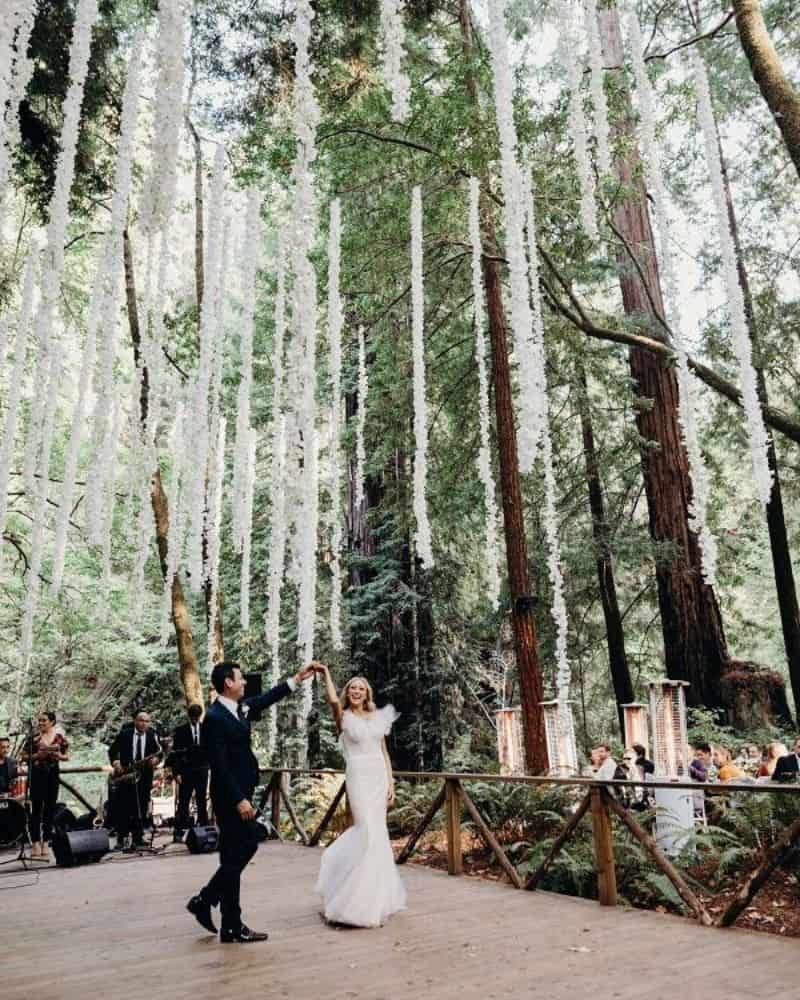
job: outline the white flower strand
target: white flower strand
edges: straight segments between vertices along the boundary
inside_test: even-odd
[[[280,651],[281,591],[283,582],[286,553],[286,420],[282,413],[274,413],[272,432],[272,454],[270,492],[271,526],[268,564],[268,597],[265,624],[265,632],[270,653],[271,671],[271,686],[278,683],[281,668]],[[269,753],[271,758],[274,753],[277,730],[277,705],[272,705],[270,712]]]
[[[116,499],[115,489],[117,469],[116,456],[123,418],[122,407],[119,397],[115,397],[112,405],[111,428],[104,444],[104,450],[109,470],[104,483],[101,511],[102,565],[103,592],[107,601],[110,594],[112,571],[111,561],[112,557],[113,522]]]
[[[342,570],[341,566],[342,524],[341,500],[342,478],[341,452],[342,372],[342,334],[343,320],[340,290],[341,242],[341,204],[336,198],[330,205],[328,295],[328,331],[332,388],[330,448],[331,480],[330,484],[332,533],[330,626],[332,647],[337,651],[343,649],[343,640],[341,628],[341,600]]]
[[[399,0],[380,0],[380,11],[382,63],[382,72],[385,83],[392,96],[392,119],[397,122],[405,122],[410,115],[410,98],[411,86],[409,78],[402,68],[404,50],[405,32]]]
[[[543,519],[548,551],[548,569],[553,591],[551,613],[556,629],[556,685],[558,702],[565,706],[568,701],[571,678],[571,669],[568,657],[568,622],[566,605],[564,597],[564,585],[556,506],[556,484],[553,463],[552,440],[550,425],[544,342],[544,326],[538,276],[538,254],[536,242],[537,229],[534,199],[530,175],[527,168],[524,177],[524,193],[526,209],[528,237],[528,248],[534,319],[534,333],[537,355],[537,362],[541,372],[541,422],[542,460],[545,488],[545,504]]]
[[[207,543],[207,579],[209,586],[209,595],[207,650],[209,668],[215,663],[216,643],[215,635],[218,612],[219,566],[221,546],[222,508],[225,459],[226,419],[220,418],[214,430],[212,447],[209,462],[208,516]]]
[[[13,460],[20,399],[23,386],[29,327],[33,309],[34,290],[38,258],[38,251],[33,247],[28,256],[26,264],[21,305],[17,322],[13,356],[13,367],[11,371],[7,393],[5,418],[2,439],[0,443],[0,539],[4,533],[7,514],[8,492],[11,464]],[[29,480],[33,480],[32,473]]]
[[[413,507],[416,521],[415,544],[417,553],[425,570],[434,566],[431,535],[427,504],[427,482],[428,418],[425,379],[424,340],[423,229],[421,187],[415,186],[412,193],[411,220],[411,285],[412,307],[413,384],[415,453],[413,476]]]
[[[365,335],[363,326],[358,327],[358,369],[357,394],[356,449],[355,489],[355,508],[359,510],[365,501],[366,434],[367,399],[369,388],[369,381],[366,357]]]
[[[242,250],[242,284],[243,304],[241,320],[241,374],[237,397],[236,435],[234,449],[232,519],[233,544],[237,552],[242,552],[245,545],[246,500],[250,439],[253,339],[256,298],[256,280],[261,232],[260,217],[261,195],[256,189],[250,189],[247,198],[247,220]]]
[[[66,451],[61,500],[56,520],[52,574],[52,594],[58,594],[62,581],[70,515],[74,493],[80,446],[84,427],[84,414],[94,361],[96,340],[101,320],[110,320],[112,326],[116,317],[108,315],[109,301],[116,312],[118,273],[121,261],[123,234],[126,222],[131,183],[133,150],[140,92],[142,36],[138,34],[133,42],[122,106],[120,139],[117,154],[111,213],[111,226],[106,236],[100,243],[89,311],[85,344],[68,446]]]
[[[689,508],[690,527],[697,535],[701,553],[703,578],[710,586],[716,585],[717,543],[708,521],[709,485],[707,472],[698,437],[697,394],[694,377],[689,369],[683,333],[686,321],[679,292],[666,187],[661,165],[660,151],[656,136],[656,122],[652,88],[644,59],[644,43],[638,16],[632,8],[628,21],[631,53],[636,83],[636,92],[640,118],[640,131],[644,156],[645,174],[654,205],[665,308],[672,333],[676,357],[676,370],[679,392],[679,421],[687,453],[692,489],[692,498]]]
[[[539,393],[535,380],[535,359],[528,273],[524,244],[524,223],[525,213],[520,170],[517,158],[517,136],[513,118],[513,93],[507,31],[505,19],[506,0],[489,0],[489,38],[494,78],[495,107],[500,143],[502,184],[504,203],[504,217],[511,292],[511,326],[514,337],[514,350],[518,365],[518,379],[520,388],[519,451],[520,470],[524,473],[530,472],[534,465],[540,432],[536,415],[539,408]]]
[[[472,176],[469,181],[470,204],[469,211],[469,237],[472,249],[472,288],[476,343],[475,352],[478,371],[480,445],[477,463],[479,477],[484,494],[485,530],[485,577],[489,601],[494,608],[498,607],[500,590],[499,553],[497,529],[498,515],[495,496],[496,490],[491,461],[489,402],[489,388],[486,361],[487,348],[484,327],[484,297],[481,266],[482,250],[479,209],[480,192],[478,179]]]
[[[758,497],[765,508],[768,504],[772,493],[773,477],[767,461],[768,438],[757,388],[757,376],[752,361],[752,348],[747,324],[743,291],[739,282],[734,240],[729,220],[715,120],[705,64],[701,55],[695,52],[693,60],[694,76],[698,102],[698,115],[702,131],[713,196],[718,234],[733,337],[733,346],[738,362],[742,401],[745,414],[753,473]]]
[[[4,111],[0,116],[0,213],[5,199],[13,152],[21,142],[19,107],[25,95],[34,67],[27,54],[29,42],[35,20],[36,0],[22,0],[17,6],[14,16],[8,19],[8,48],[6,52],[7,63],[0,79],[0,106]],[[12,57],[10,46],[12,42],[17,55]]]
[[[580,191],[580,213],[582,226],[587,236],[594,242],[599,242],[598,213],[595,178],[590,159],[586,118],[581,87],[581,62],[577,54],[578,39],[572,17],[572,8],[562,0],[558,8],[560,34],[557,55],[561,66],[567,78],[569,93],[568,131],[573,145],[573,152]]]
[[[594,113],[594,132],[596,143],[596,152],[598,172],[601,179],[611,174],[612,167],[610,147],[610,135],[608,109],[604,86],[604,71],[601,40],[598,21],[597,0],[584,0],[584,20],[589,49],[590,79],[590,89]]]
[[[252,527],[257,454],[257,431],[253,428],[249,428],[248,448],[242,517],[243,538],[242,549],[240,588],[240,623],[243,630],[248,631],[250,627],[250,578],[252,543]]]
[[[191,439],[191,428],[187,426],[186,408],[183,400],[179,399],[176,407],[168,442],[168,453],[173,459],[170,478],[166,488],[169,514],[167,537],[167,567],[164,579],[160,637],[162,646],[167,647],[172,621],[172,595],[174,580],[183,556],[185,528],[185,483],[191,460],[191,449],[185,447]]]
[[[42,268],[42,294],[35,322],[35,338],[42,362],[48,352],[56,313],[64,266],[64,246],[68,215],[69,198],[74,178],[76,153],[81,110],[90,54],[92,27],[98,15],[98,0],[80,0],[76,12],[70,49],[68,74],[70,83],[63,106],[63,120],[53,193],[49,205],[49,217]],[[42,445],[47,387],[43,381],[47,376],[46,366],[40,363],[34,388],[25,454],[25,468],[31,479],[26,478],[26,489],[33,493],[32,477]]]

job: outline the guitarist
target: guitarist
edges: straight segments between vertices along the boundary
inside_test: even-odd
[[[117,782],[114,805],[114,823],[117,834],[116,850],[124,850],[126,837],[131,834],[133,849],[144,846],[143,831],[149,812],[154,769],[158,764],[162,750],[157,734],[151,728],[151,720],[147,711],[141,710],[133,715],[133,725],[125,725],[109,747],[109,759],[113,768],[112,780]]]

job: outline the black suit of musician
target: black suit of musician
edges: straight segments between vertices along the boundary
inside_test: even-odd
[[[156,733],[150,727],[150,715],[144,711],[137,711],[133,718],[133,725],[125,725],[109,747],[109,759],[117,774],[122,770],[134,767],[139,761],[145,761],[136,771],[137,779],[120,782],[116,787],[114,795],[113,822],[117,832],[117,848],[121,849],[128,834],[132,835],[132,847],[142,846],[144,825],[148,815],[153,781],[153,772],[161,752],[161,745]]]
[[[284,698],[300,683],[313,675],[313,666],[306,667],[294,677],[259,696],[243,700],[246,682],[237,663],[223,662],[212,668],[212,684],[218,696],[207,712],[202,728],[203,744],[207,752],[211,771],[211,799],[220,833],[220,865],[208,884],[186,906],[203,927],[216,933],[210,907],[221,905],[220,941],[246,943],[266,940],[267,935],[250,930],[241,920],[240,897],[240,875],[257,850],[259,830],[252,801],[259,775],[258,763],[251,749],[251,723],[258,720],[265,709]]]
[[[795,741],[793,752],[779,758],[772,776],[772,781],[791,783],[791,782],[800,781],[800,736]]]
[[[178,802],[175,821],[175,837],[178,838],[190,826],[189,811],[192,795],[195,795],[197,824],[203,826],[208,824],[207,802],[209,769],[207,753],[201,742],[201,726],[202,706],[192,703],[187,711],[189,721],[177,727],[174,733],[171,756],[172,768],[178,781]]]

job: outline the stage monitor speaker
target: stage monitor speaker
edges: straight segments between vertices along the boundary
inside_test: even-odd
[[[263,674],[259,672],[248,672],[243,675],[246,682],[245,698],[260,696],[263,692],[263,684],[262,682]]]
[[[195,826],[190,829],[186,837],[185,842],[191,854],[212,853],[218,849],[219,837],[218,827],[211,825],[206,826]]]
[[[68,832],[55,836],[52,842],[52,847],[58,866],[69,867],[100,861],[110,850],[110,845],[108,833],[104,828],[94,830],[82,830]]]

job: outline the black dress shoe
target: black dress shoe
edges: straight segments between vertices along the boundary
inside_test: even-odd
[[[217,934],[217,928],[214,923],[212,917],[210,904],[206,903],[200,896],[195,896],[190,899],[186,905],[186,909],[193,915],[202,927],[212,933]]]
[[[249,943],[262,942],[268,940],[268,934],[252,930],[243,924],[238,931],[230,931],[223,928],[220,932],[220,939],[221,943]]]

